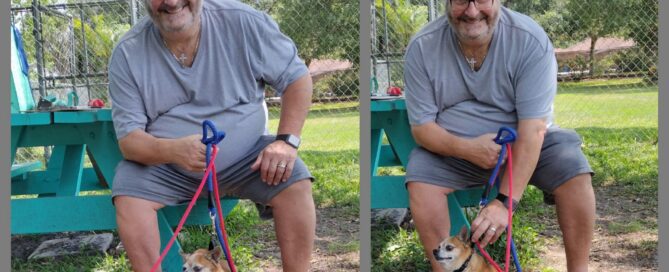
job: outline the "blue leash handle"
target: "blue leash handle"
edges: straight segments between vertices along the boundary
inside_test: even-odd
[[[489,179],[483,195],[480,201],[480,206],[484,206],[488,204],[488,197],[491,190],[491,186],[495,184],[498,189],[499,185],[499,182],[495,183],[495,179],[499,180],[498,176],[499,170],[503,162],[503,158],[505,157],[507,152],[506,145],[515,141],[517,137],[517,133],[513,128],[505,127],[501,127],[498,132],[495,138],[494,137],[494,142],[501,145],[501,150],[498,159],[497,163],[494,168],[493,172]]]
[[[500,182],[494,182],[496,181],[500,181],[500,177],[498,175],[500,169],[507,152],[506,148],[506,144],[509,144],[515,142],[517,135],[516,131],[512,128],[508,127],[501,127],[498,132],[494,140],[497,144],[501,145],[500,156],[499,154],[498,160],[495,166],[492,174],[486,186],[485,185],[484,193],[480,201],[480,206],[484,206],[488,204],[489,200],[488,199],[489,194],[493,185],[498,189],[499,189]],[[513,238],[511,238],[511,250],[514,261],[515,267],[518,272],[522,272],[515,244]]]
[[[213,122],[206,120],[203,123],[203,136],[201,142],[206,145],[206,165],[208,166],[211,161],[211,153],[212,145],[218,144],[226,136],[225,132],[217,130]],[[215,197],[213,190],[213,174],[216,174],[210,172],[207,178],[208,190],[208,207],[210,215],[213,219],[218,240],[220,244],[224,254],[227,260],[230,260],[230,251],[229,253],[224,245],[225,243],[223,237],[219,220],[216,220],[217,213],[216,212],[216,207],[213,202]],[[210,137],[208,137],[208,131],[212,132]]]

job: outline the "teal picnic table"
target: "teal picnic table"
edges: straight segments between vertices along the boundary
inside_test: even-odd
[[[406,169],[410,152],[416,145],[411,132],[404,98],[385,98],[371,101],[371,193],[371,205],[372,209],[385,208],[409,208],[409,196],[404,184],[405,180],[405,175],[379,175],[379,168],[401,166]],[[451,235],[457,234],[462,225],[470,227],[462,208],[478,206],[483,188],[475,188],[466,190],[460,190],[448,195],[447,199],[449,207],[449,213],[451,221]]]
[[[12,181],[11,192],[12,196],[11,205],[11,234],[30,234],[73,231],[111,230],[116,228],[115,212],[110,193],[116,165],[122,158],[111,119],[110,109],[97,109],[99,110],[13,113],[11,117],[11,158],[13,163],[18,147],[54,146],[50,157],[45,169],[39,161],[20,164],[13,164],[11,174]],[[158,214],[162,248],[173,234],[172,228],[176,226],[187,205],[180,205],[161,209]],[[211,223],[205,200],[200,200],[189,216],[187,225],[207,225]],[[180,246],[176,242],[163,262],[163,271],[181,271],[182,261],[179,252]],[[237,203],[237,199],[223,199],[224,214],[228,214]],[[84,163],[86,153],[92,164]]]

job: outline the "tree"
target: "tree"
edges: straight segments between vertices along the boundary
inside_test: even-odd
[[[425,5],[417,5],[413,4],[408,0],[375,0],[376,16],[380,18],[377,25],[378,48],[376,48],[376,52],[385,53],[403,53],[410,40],[410,38],[418,32],[422,26],[428,22],[428,7]],[[387,37],[385,31],[385,22],[382,20],[386,20],[388,25],[388,32]],[[386,39],[388,43],[388,48],[385,47]],[[382,16],[385,9],[385,18]]]
[[[594,54],[596,42],[600,38],[613,35],[621,35],[625,32],[629,18],[629,2],[625,0],[591,0],[587,1],[577,0],[569,0],[565,7],[566,14],[570,27],[567,33],[576,38],[585,38],[587,37],[591,39],[589,54],[589,64],[590,74],[593,75],[595,70],[595,58]]]
[[[292,38],[298,48],[298,52],[308,66],[313,59],[331,58],[348,60],[354,63],[359,63],[359,5],[357,1],[341,0],[286,0],[274,2],[271,8],[271,15],[278,23],[283,33]]]
[[[636,46],[638,50],[638,55],[641,60],[637,69],[649,71],[651,79],[656,79],[656,64],[658,60],[658,8],[659,2],[656,0],[636,0],[631,1],[629,10],[631,19],[627,20],[628,24],[625,36],[635,41]]]

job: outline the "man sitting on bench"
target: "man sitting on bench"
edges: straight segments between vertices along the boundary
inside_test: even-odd
[[[412,40],[406,52],[404,73],[406,88],[406,104],[413,135],[418,145],[410,154],[406,177],[411,209],[420,238],[434,271],[443,271],[431,253],[442,239],[448,237],[450,226],[446,195],[457,190],[485,184],[497,162],[501,146],[492,141],[501,126],[516,128],[518,137],[513,147],[513,195],[508,195],[508,175],[501,180],[498,200],[491,201],[472,222],[472,240],[481,242],[481,247],[494,242],[504,233],[507,223],[507,207],[499,200],[510,196],[514,202],[520,201],[528,183],[554,195],[560,227],[562,231],[569,271],[587,271],[594,223],[595,201],[591,180],[592,171],[581,149],[581,140],[574,131],[559,128],[552,123],[552,106],[557,88],[557,66],[552,44],[543,29],[529,17],[502,7],[499,0],[447,0],[446,15],[426,25]]]
[[[191,200],[205,171],[205,145],[201,144],[203,120],[210,120],[227,136],[219,145],[220,151],[215,162],[220,188],[227,195],[248,199],[258,203],[262,217],[273,217],[284,271],[308,271],[315,233],[315,211],[311,188],[312,177],[305,165],[297,156],[299,137],[310,105],[312,84],[308,69],[298,55],[294,42],[280,32],[276,23],[267,15],[236,1],[207,1],[203,0],[175,1],[144,1],[150,17],[136,24],[120,41],[113,51],[109,67],[109,75],[113,120],[120,147],[125,159],[118,165],[112,188],[112,196],[116,209],[119,234],[135,271],[148,271],[160,255],[160,242],[156,212],[166,205],[181,204]],[[281,96],[282,102],[278,136],[265,135],[267,123],[267,111],[264,100],[264,84],[270,84]]]

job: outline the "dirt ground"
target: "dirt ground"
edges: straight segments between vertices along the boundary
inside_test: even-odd
[[[610,272],[625,271],[658,271],[657,248],[658,239],[657,222],[657,195],[651,195],[646,198],[642,198],[624,193],[621,187],[608,186],[601,188],[595,188],[597,211],[595,230],[590,258],[590,271],[606,271]],[[541,255],[542,262],[540,266],[550,268],[550,271],[566,271],[566,260],[560,232],[556,220],[545,220],[550,224],[540,238],[545,241],[546,247]]]
[[[359,244],[358,240],[359,226],[359,216],[349,213],[350,208],[324,208],[317,210],[317,226],[315,246],[315,251],[312,257],[312,271],[359,271]],[[12,257],[16,258],[25,259],[44,241],[54,239],[78,236],[83,233],[57,233],[35,236],[12,236]],[[265,250],[255,253],[256,257],[262,264],[261,270],[269,272],[281,271],[279,250],[278,245],[273,238],[266,241],[258,241],[265,244]],[[273,224],[263,224],[264,231],[273,232]],[[114,251],[118,241],[117,236],[109,250]]]
[[[591,257],[590,271],[658,271],[657,248],[658,237],[657,226],[657,202],[655,194],[644,198],[624,193],[622,188],[613,186],[596,188],[597,204],[597,217]],[[317,233],[315,251],[312,261],[312,271],[360,271],[358,249],[359,219],[357,215],[349,214],[341,208],[326,208],[317,210]],[[547,218],[542,222],[547,222],[546,230],[539,235],[546,246],[541,254],[543,271],[566,271],[566,263],[559,229],[556,220]],[[41,236],[12,236],[12,257],[25,258],[44,240],[67,237],[75,234],[69,233],[61,233]],[[262,260],[262,271],[281,271],[278,246],[275,241],[262,241],[266,250],[256,253],[256,257]],[[272,224],[265,224],[266,231],[273,231]],[[547,216],[555,218],[554,213]]]
[[[358,215],[348,214],[340,208],[322,208],[317,210],[317,223],[315,247],[314,253],[312,257],[311,271],[315,272],[336,271],[360,271],[359,260],[359,219]],[[278,272],[282,271],[280,267],[280,259],[278,245],[275,241],[266,241],[265,250],[257,254],[257,258],[272,261],[264,261],[262,270],[268,272]],[[273,225],[268,225],[266,231],[273,231]]]

